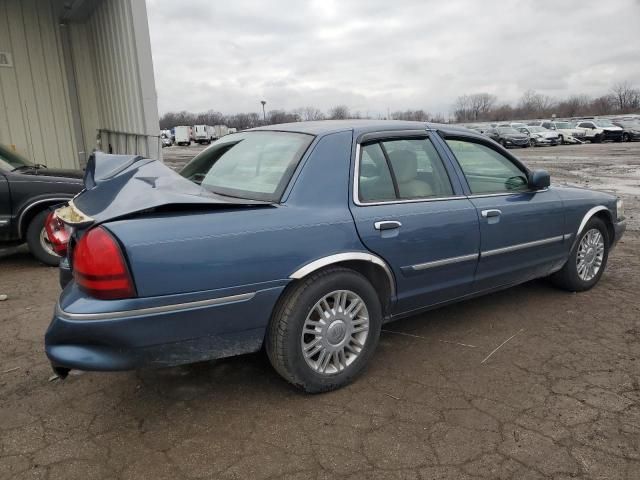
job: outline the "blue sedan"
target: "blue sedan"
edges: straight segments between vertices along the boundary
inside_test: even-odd
[[[45,338],[46,353],[55,371],[64,376],[71,369],[106,371],[177,365],[258,351],[264,347],[274,367],[286,380],[308,392],[328,391],[345,385],[361,373],[375,351],[383,323],[542,277],[569,291],[587,291],[603,276],[609,253],[625,230],[622,202],[609,194],[576,188],[551,186],[547,171],[532,171],[501,146],[479,133],[447,125],[392,121],[323,121],[270,126],[225,136],[200,153],[178,174],[157,161],[140,157],[94,154],[86,169],[85,190],[53,215],[48,229],[67,252],[60,269],[63,289]]]

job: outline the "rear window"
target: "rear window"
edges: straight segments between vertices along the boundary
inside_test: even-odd
[[[312,141],[314,137],[306,134],[283,132],[254,131],[228,135],[214,143],[208,148],[199,154],[181,170],[180,174],[190,180],[217,194],[234,197],[274,202],[279,201],[300,159]]]

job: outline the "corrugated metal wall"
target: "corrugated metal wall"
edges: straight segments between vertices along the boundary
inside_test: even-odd
[[[65,27],[59,27],[59,17],[66,3],[62,0],[0,0],[0,52],[11,52],[14,67],[0,67],[0,142],[15,146],[18,151],[36,162],[55,167],[78,167],[97,145],[97,138],[102,139],[102,150],[117,153],[133,153],[161,159],[157,104],[145,3],[144,0],[105,0],[98,3],[88,18],[76,19],[71,15]],[[70,62],[66,68],[65,51]],[[71,46],[65,50],[67,37]]]
[[[106,152],[110,145],[114,153],[135,153],[156,158],[160,156],[157,103],[145,4],[143,0],[106,0],[101,3],[83,28],[88,41],[83,44],[90,46],[92,55],[89,56],[93,67],[93,78],[78,78],[79,90],[96,90],[99,128],[102,132],[102,147]],[[74,41],[74,49],[83,45]],[[86,68],[87,58],[82,67],[78,65],[77,69]]]
[[[66,75],[63,64],[60,37],[52,3],[45,0],[0,0],[0,51],[11,52],[14,67],[0,67],[0,142],[7,145],[15,145],[16,150],[36,162],[46,164],[52,167],[63,167],[78,166],[74,149],[75,142],[71,119]]]

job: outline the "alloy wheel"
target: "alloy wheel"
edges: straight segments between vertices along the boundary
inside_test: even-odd
[[[358,358],[366,343],[369,331],[369,314],[365,303],[359,295],[349,290],[337,290],[326,295],[316,303],[308,314],[304,323],[301,338],[301,345],[303,356],[308,366],[317,373],[324,375],[330,375],[342,372]]]
[[[586,282],[588,282],[595,278],[599,271],[603,262],[605,245],[603,236],[598,229],[594,228],[586,232],[579,244],[576,259],[577,272],[580,279]]]

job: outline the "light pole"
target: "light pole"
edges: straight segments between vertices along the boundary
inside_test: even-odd
[[[265,100],[261,100],[262,107],[263,111],[263,120],[266,124],[266,115],[265,108],[266,102]]]

